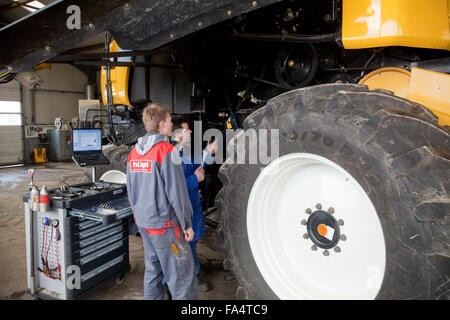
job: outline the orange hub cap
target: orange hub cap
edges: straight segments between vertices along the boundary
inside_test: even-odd
[[[326,225],[322,224],[320,224],[317,229],[318,233],[322,236],[326,236],[327,232],[327,228]]]

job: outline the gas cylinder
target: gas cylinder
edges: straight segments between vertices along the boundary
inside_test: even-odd
[[[40,212],[45,212],[49,211],[50,207],[49,193],[45,185],[43,187],[40,193],[40,202],[39,206],[40,208]]]
[[[38,190],[37,186],[33,186],[31,193],[32,201],[32,210],[34,211],[38,211],[39,209],[39,188]]]

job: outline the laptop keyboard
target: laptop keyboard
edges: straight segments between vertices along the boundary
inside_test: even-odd
[[[93,155],[81,155],[77,157],[81,158],[79,159],[82,160],[87,161],[92,160],[90,161],[95,160],[100,158],[100,157],[96,155],[95,156]]]
[[[108,164],[109,162],[105,156],[103,154],[99,153],[97,154],[90,154],[82,155],[80,154],[76,155],[76,159],[77,158],[79,163],[85,165],[93,165],[104,164]]]

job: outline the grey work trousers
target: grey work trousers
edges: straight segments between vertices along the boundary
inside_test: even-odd
[[[174,227],[167,228],[164,234],[151,235],[146,232],[145,228],[139,227],[139,229],[143,242],[145,253],[144,297],[145,300],[162,300],[164,296],[161,280],[165,277],[173,300],[197,300],[197,287],[194,261],[189,243],[185,241],[182,230],[179,239],[176,238]]]

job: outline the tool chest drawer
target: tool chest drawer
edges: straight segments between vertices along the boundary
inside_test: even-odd
[[[116,258],[128,252],[128,239],[125,239],[118,242],[97,251],[87,256],[77,260],[71,262],[71,265],[76,265],[80,268],[81,276]]]
[[[121,195],[121,196],[110,199],[101,203],[79,203],[78,205],[74,206],[68,210],[68,215],[86,219],[93,221],[101,222],[105,225],[110,224],[132,215],[132,210],[129,203],[128,199],[126,195]]]
[[[68,243],[79,243],[79,247],[85,247],[97,241],[103,240],[109,236],[120,232],[124,229],[128,227],[127,221],[119,221],[109,225],[105,226],[103,225],[95,226],[91,228],[84,230],[80,232],[67,233],[66,239]]]
[[[81,248],[78,246],[69,246],[66,251],[67,260],[71,263],[94,253],[97,251],[109,246],[121,240],[127,239],[128,235],[125,231],[116,234],[103,240],[94,243],[86,247]]]
[[[88,272],[81,275],[80,288],[73,287],[68,289],[68,298],[73,298],[79,296],[84,293],[102,285],[107,280],[113,278],[118,278],[130,269],[128,253],[119,256],[110,261],[107,262]]]
[[[67,219],[67,229],[68,227],[70,233],[77,233],[88,229],[93,227],[102,225],[102,222],[84,219],[85,218],[81,218],[70,216]]]

